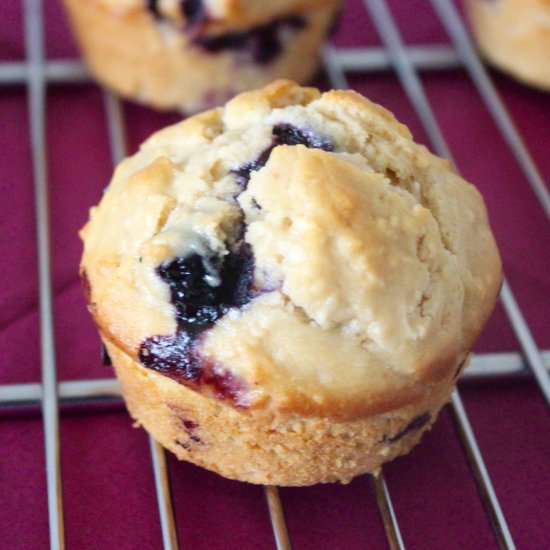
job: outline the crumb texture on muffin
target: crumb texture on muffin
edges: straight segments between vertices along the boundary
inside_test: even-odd
[[[319,92],[280,80],[262,90],[242,94],[221,108],[198,115],[157,133],[117,169],[107,192],[82,232],[85,248],[82,267],[90,286],[89,304],[104,339],[142,366],[210,398],[219,398],[228,406],[338,419],[349,421],[421,402],[432,389],[452,378],[492,310],[501,280],[500,262],[482,201],[476,189],[453,172],[448,163],[412,141],[409,131],[386,110],[351,91]]]

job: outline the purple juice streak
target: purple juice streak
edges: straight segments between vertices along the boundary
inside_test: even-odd
[[[199,427],[198,423],[192,420],[183,417],[182,421],[184,429],[190,440],[197,443],[201,443],[201,438],[194,433],[194,430]]]
[[[81,282],[84,294],[87,302],[90,308],[94,308],[95,304],[91,300],[92,291],[90,282],[88,278],[87,274],[85,270],[83,270],[80,275]],[[112,367],[112,362],[105,345],[102,341],[101,344],[101,350],[100,352],[101,364],[108,367]]]
[[[190,338],[184,333],[177,333],[176,335],[162,336],[156,336],[146,339],[140,347],[139,360],[144,366],[162,374],[184,385],[197,389],[201,386],[207,386],[211,388],[214,395],[219,399],[232,401],[235,406],[245,407],[242,397],[247,392],[247,385],[245,381],[230,372],[214,368],[210,362],[201,357],[196,345],[196,339]],[[196,422],[183,420],[186,432],[191,433]]]
[[[414,418],[400,431],[392,437],[384,436],[383,440],[393,443],[397,442],[405,436],[413,432],[418,430],[427,424],[431,417],[430,413],[426,412],[419,415]]]
[[[197,428],[198,428],[199,424],[196,422],[192,420],[185,418],[183,418],[182,421],[183,424],[185,429],[191,431]]]
[[[108,352],[106,348],[105,344],[101,343],[101,364],[108,367],[112,366],[112,361]]]
[[[230,399],[236,406],[247,407],[242,398],[246,393],[248,387],[245,381],[231,372],[223,369],[215,368],[211,362],[205,363],[204,376],[204,382],[212,388],[215,396],[220,399]]]
[[[454,377],[455,381],[460,375],[464,366],[465,366],[468,356],[466,356],[466,357],[458,366],[455,371]]]
[[[89,305],[93,305],[91,303],[91,286],[88,278],[87,273],[84,269],[80,274],[80,278],[82,287],[86,300]]]

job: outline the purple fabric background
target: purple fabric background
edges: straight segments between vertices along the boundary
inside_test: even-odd
[[[51,86],[47,115],[57,355],[60,380],[112,377],[112,372],[99,364],[98,339],[85,309],[77,275],[80,247],[77,232],[108,181],[112,170],[101,93],[94,85]],[[484,194],[504,261],[506,273],[540,347],[550,348],[550,332],[547,313],[550,302],[550,225],[467,76],[463,72],[451,71],[423,75],[428,94],[461,170]],[[130,419],[120,407],[91,409],[63,408],[61,427],[66,526],[68,549],[157,549],[162,545],[147,437],[143,431],[132,429]],[[549,508],[550,440],[548,412],[533,382],[523,377],[495,382],[462,383],[462,395],[518,549],[550,548]],[[0,342],[2,351],[1,384],[39,381],[40,377],[34,211],[29,126],[24,88],[0,88],[1,283]],[[447,410],[438,422],[415,451],[387,466],[387,478],[407,548],[488,549],[497,547]],[[265,549],[274,547],[263,491],[258,487],[229,481],[169,457],[169,465],[181,548]],[[3,512],[0,516],[0,548],[28,550],[47,548],[48,534],[42,424],[37,413],[0,412],[0,492]],[[346,485],[281,490],[292,540],[296,549],[322,548],[333,549],[386,548],[385,536],[367,476]],[[501,75],[494,74],[498,87],[543,174],[550,180],[550,95],[529,89]],[[352,77],[352,87],[393,110],[421,142],[428,140],[394,75],[377,74]],[[391,2],[408,43],[424,43],[449,41],[426,1]],[[21,1],[3,0],[0,6],[0,61],[24,59]],[[359,0],[346,2],[341,29],[335,40],[340,45],[379,44],[379,40]],[[51,59],[77,56],[58,1],[47,1],[47,53]],[[177,115],[158,114],[129,103],[126,108],[130,146],[133,151],[150,132],[178,119]],[[479,343],[477,351],[517,351],[519,347],[500,305]]]

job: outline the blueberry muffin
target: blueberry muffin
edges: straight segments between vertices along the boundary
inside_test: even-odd
[[[550,91],[550,0],[468,0],[467,5],[475,38],[484,57],[498,68],[526,83]]]
[[[409,131],[386,110],[351,91],[320,92],[281,80],[259,91],[242,93],[222,108],[209,111],[158,132],[143,144],[139,152],[119,165],[109,187],[81,233],[84,244],[81,272],[89,305],[119,379],[130,414],[163,445],[179,457],[232,478],[260,484],[300,485],[347,480],[365,472],[377,472],[383,463],[412,449],[447,401],[472,346],[494,306],[501,281],[500,260],[479,192],[453,172],[448,163],[412,141]]]
[[[275,2],[231,0],[64,0],[76,35],[91,73],[99,82],[123,96],[162,109],[176,109],[188,113],[219,105],[237,93],[262,86],[277,78],[290,78],[303,83],[312,79],[319,67],[319,49],[334,24],[340,0],[286,0]]]

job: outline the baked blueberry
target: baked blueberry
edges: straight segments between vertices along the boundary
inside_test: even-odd
[[[195,340],[193,336],[184,331],[173,335],[159,336],[153,336],[145,340],[140,346],[138,357],[142,365],[156,371],[181,383],[197,381],[200,377],[201,373],[200,359],[194,351]]]
[[[271,145],[262,152],[258,158],[233,171],[240,186],[245,189],[248,183],[252,171],[256,171],[265,166],[274,148],[280,145],[304,145],[309,148],[318,148],[327,151],[333,151],[334,147],[328,138],[318,136],[312,129],[301,129],[288,123],[281,123],[274,126],[272,130],[273,137]]]
[[[159,276],[170,287],[171,301],[174,306],[179,327],[190,332],[198,332],[212,325],[222,313],[223,306],[218,297],[218,288],[208,283],[209,278],[219,278],[220,272],[217,258],[205,258],[197,253],[183,258],[177,258],[169,263],[161,266],[157,269]]]
[[[183,13],[187,20],[188,24],[192,24],[196,23],[201,22],[207,19],[206,11],[203,4],[202,0],[182,0],[181,5],[182,14]]]
[[[143,365],[184,383],[189,381],[198,382],[201,377],[203,382],[215,384],[217,391],[229,394],[233,391],[230,386],[212,374],[204,374],[200,352],[196,345],[197,339],[231,308],[243,306],[251,300],[254,268],[254,259],[249,245],[241,241],[232,252],[222,257],[206,257],[196,254],[181,258],[177,258],[166,264],[161,265],[157,270],[158,275],[170,288],[171,303],[174,307],[178,330],[177,335],[155,336],[146,339],[140,346],[139,359]]]
[[[281,123],[274,127],[272,132],[275,137],[275,145],[304,145],[309,148],[318,148],[327,151],[333,151],[334,147],[329,139],[318,135],[311,128],[299,128],[291,124]]]
[[[222,257],[205,257],[198,254],[194,254],[184,258],[177,258],[169,263],[161,266],[157,270],[160,277],[170,287],[171,301],[175,309],[179,329],[197,334],[210,327],[230,308],[243,306],[250,300],[254,266],[254,262],[250,246],[243,242],[233,251]]]
[[[199,33],[193,36],[193,42],[211,53],[217,53],[227,50],[235,50],[248,52],[254,61],[260,64],[268,64],[278,57],[282,51],[285,31],[290,30],[298,31],[306,27],[306,20],[299,16],[289,16],[275,19],[266,24],[254,27],[244,32],[232,32],[216,34]]]

